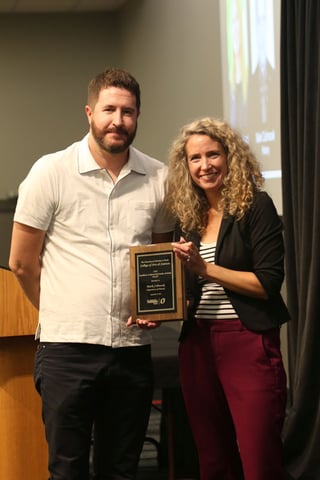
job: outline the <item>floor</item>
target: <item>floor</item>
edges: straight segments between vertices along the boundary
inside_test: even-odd
[[[162,432],[162,441],[160,451],[158,449],[160,445],[160,434],[162,414],[160,408],[151,408],[151,413],[147,433],[147,439],[144,444],[143,450],[141,454],[138,473],[137,480],[174,480],[188,480],[198,480],[197,475],[190,475],[190,470],[188,466],[185,468],[181,467],[181,462],[183,465],[186,460],[182,461],[181,456],[183,457],[190,456],[190,450],[186,449],[178,453],[177,445],[175,448],[175,462],[177,462],[174,468],[175,470],[175,476],[172,472],[169,479],[169,472],[167,452],[167,446],[163,446],[164,439],[163,441],[164,432]],[[181,428],[183,437],[187,436],[185,431]],[[161,394],[159,391],[156,398],[161,398]],[[186,471],[189,474],[186,476]]]
[[[169,475],[168,458],[167,454],[168,450],[164,442],[163,437],[167,435],[163,430],[163,421],[161,409],[152,407],[146,436],[146,440],[141,454],[137,476],[136,480],[198,480],[195,476],[189,475],[190,471],[187,467],[188,475],[185,474],[186,470],[184,468],[181,474],[181,467],[174,465],[175,474]],[[181,459],[181,455],[183,458],[190,457],[190,450],[181,452],[179,457],[176,446],[175,447],[175,464],[176,460],[179,466],[186,461]],[[182,444],[186,436],[185,431],[180,425],[175,429],[180,431],[183,439]],[[157,394],[154,398],[161,399],[161,392],[157,392]],[[162,440],[160,449],[160,435]],[[160,433],[162,427],[162,434]]]
[[[168,480],[168,469],[164,467],[159,467],[158,455],[158,451],[156,446],[154,442],[147,440],[144,444],[143,450],[140,458],[139,469],[138,473],[137,480]],[[147,438],[149,437],[159,444],[160,440],[160,430],[161,412],[155,408],[152,408],[147,432]]]

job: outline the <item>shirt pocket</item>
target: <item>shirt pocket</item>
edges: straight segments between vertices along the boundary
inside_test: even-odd
[[[151,240],[151,236],[153,228],[154,220],[156,212],[155,211],[156,207],[154,202],[131,201],[126,213],[127,217],[127,224],[135,238],[133,239],[141,243],[149,243]]]

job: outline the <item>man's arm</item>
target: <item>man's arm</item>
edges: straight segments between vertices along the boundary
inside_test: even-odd
[[[14,222],[13,226],[9,264],[10,268],[17,278],[26,295],[33,305],[38,309],[39,307],[40,286],[41,256],[46,232],[20,223]]]

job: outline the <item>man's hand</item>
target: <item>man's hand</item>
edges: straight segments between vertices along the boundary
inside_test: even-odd
[[[161,322],[158,321],[156,322],[138,318],[134,321],[132,318],[132,316],[130,316],[127,322],[127,327],[131,327],[132,325],[136,325],[137,328],[145,329],[149,330],[150,329],[154,329],[160,327],[161,323]]]

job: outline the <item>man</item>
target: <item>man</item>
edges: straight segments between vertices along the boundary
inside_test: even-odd
[[[163,207],[165,166],[160,162],[147,156],[131,146],[135,136],[140,108],[140,86],[130,74],[120,69],[108,69],[91,80],[88,89],[88,104],[85,108],[90,128],[86,137],[62,151],[44,156],[37,161],[20,187],[14,222],[9,264],[29,299],[39,310],[39,323],[36,335],[40,340],[35,361],[35,383],[42,399],[42,408],[49,453],[50,480],[89,480],[89,452],[94,424],[94,479],[99,480],[134,480],[147,426],[153,389],[149,330],[157,326],[155,322],[138,319],[134,325],[130,317],[129,246],[170,241],[173,223]]]

